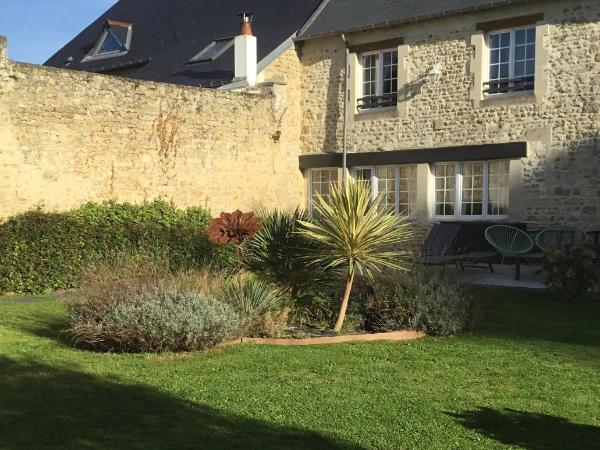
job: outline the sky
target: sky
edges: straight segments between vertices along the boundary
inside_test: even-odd
[[[43,63],[52,55],[72,39],[114,4],[118,0],[0,0],[0,35],[8,37],[8,50],[10,58],[17,61],[39,64]]]

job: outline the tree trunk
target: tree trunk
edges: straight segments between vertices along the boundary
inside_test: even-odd
[[[337,334],[341,331],[345,318],[348,306],[349,300],[353,285],[354,278],[355,274],[353,269],[349,269],[348,271],[345,292],[342,301],[339,314],[334,330]]]

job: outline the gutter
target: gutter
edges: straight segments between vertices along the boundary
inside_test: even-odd
[[[347,33],[365,31],[413,23],[451,16],[464,14],[477,11],[481,11],[530,2],[531,0],[499,0],[495,2],[485,5],[475,5],[471,7],[446,11],[442,11],[439,13],[420,16],[415,16],[408,18],[358,26],[320,33],[303,35],[304,31],[308,30],[314,23],[318,16],[314,17],[303,27],[295,41],[305,41],[318,38],[330,37],[337,36],[341,33]],[[329,4],[330,0],[325,0],[318,12],[320,14],[327,4]]]

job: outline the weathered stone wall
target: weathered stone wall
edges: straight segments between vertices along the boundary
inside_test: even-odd
[[[215,213],[236,208],[247,210],[263,207],[293,208],[303,201],[304,181],[298,168],[299,140],[299,82],[264,89],[260,94],[236,93],[129,80],[114,77],[14,63],[6,59],[5,46],[0,47],[0,219],[39,206],[52,210],[63,210],[75,207],[87,201],[114,200],[136,202],[162,197],[180,206],[197,205],[209,208]],[[277,74],[299,65],[298,58],[288,52],[269,69],[268,77],[285,78],[286,74]]]
[[[404,62],[408,80],[414,80],[434,64],[442,64],[443,72],[437,84],[425,84],[415,96],[401,103],[393,110],[352,114],[350,121],[349,149],[354,152],[379,151],[521,141],[530,142],[529,156],[511,169],[514,183],[511,189],[510,219],[534,222],[544,225],[571,224],[590,229],[600,229],[600,2],[593,0],[537,2],[373,31],[348,34],[348,39],[353,44],[403,37],[408,53]],[[546,61],[538,60],[546,79],[542,102],[532,94],[495,101],[485,101],[477,108],[471,97],[474,48],[471,44],[478,22],[521,16],[544,12],[544,23],[548,24],[548,35],[541,40]],[[302,105],[303,115],[302,152],[341,152],[343,125],[343,87],[344,45],[339,37],[308,40],[302,47],[303,79]],[[418,220],[429,222],[428,211],[420,209]]]

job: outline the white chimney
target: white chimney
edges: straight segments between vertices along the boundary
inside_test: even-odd
[[[250,86],[256,85],[257,79],[257,39],[253,34],[251,25],[253,14],[248,12],[238,14],[242,18],[241,29],[239,35],[235,37],[235,79],[246,79]]]

